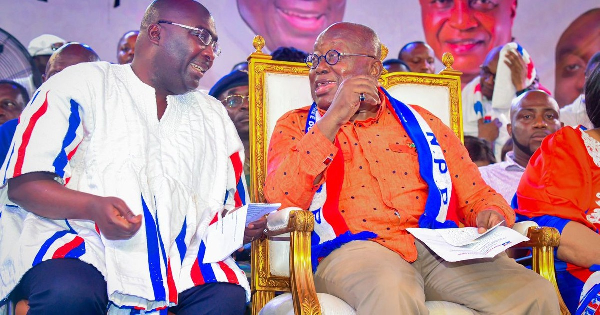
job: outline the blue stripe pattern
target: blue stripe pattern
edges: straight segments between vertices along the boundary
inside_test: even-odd
[[[177,237],[176,236],[175,242],[178,248],[179,253],[181,262],[183,262],[184,257],[187,250],[187,245],[186,247],[185,240],[187,224],[186,222],[187,220],[187,216],[184,220],[183,225],[180,232]]]
[[[216,282],[216,277],[213,270],[212,269],[211,264],[205,264],[201,262],[203,262],[203,258],[205,254],[206,248],[204,241],[201,241],[198,254],[198,262],[201,273],[206,284],[207,283],[212,282]]]
[[[85,247],[85,242],[82,242],[80,245],[74,248],[65,255],[64,258],[74,258],[76,259],[82,256],[86,252]]]
[[[154,293],[154,301],[162,301],[166,300],[166,293],[163,284],[160,261],[160,256],[158,246],[157,229],[152,216],[142,195],[141,200],[143,208],[147,245],[149,274]]]
[[[385,89],[381,89],[389,100],[401,123],[410,138],[414,143],[418,153],[419,171],[422,178],[428,185],[428,196],[423,214],[419,217],[419,227],[424,228],[452,228],[457,227],[453,221],[447,220],[442,223],[436,220],[441,204],[441,194],[434,180],[433,175],[432,154],[429,148],[428,140],[420,127],[416,117],[405,104],[391,97]]]
[[[55,159],[53,165],[55,168],[55,172],[60,178],[64,177],[64,170],[68,162],[68,156],[67,158],[66,148],[75,140],[77,128],[80,126],[81,120],[78,109],[79,105],[75,100],[71,99],[70,102],[71,105],[70,108],[69,125],[63,141],[61,150],[58,155]]]
[[[64,230],[63,231],[59,231],[57,232],[43,243],[35,257],[32,264],[32,267],[35,266],[41,262],[42,262],[43,258],[47,252],[50,246],[57,240],[62,237],[71,232]]]
[[[158,239],[161,251],[163,258],[163,263],[165,267],[165,270],[168,270],[168,266],[167,262],[168,262],[166,253],[164,245],[160,231],[158,217],[156,220],[156,224]],[[156,198],[154,198],[155,200],[155,209],[159,209],[158,208],[156,204]]]
[[[15,145],[13,141],[12,148],[12,149],[8,159],[8,162],[6,163],[6,167],[4,171],[3,185],[6,184],[6,174],[7,172],[11,161],[14,153]]]
[[[236,189],[242,204],[242,205],[246,205],[246,195],[244,187],[243,180],[240,178],[237,184],[237,185]]]

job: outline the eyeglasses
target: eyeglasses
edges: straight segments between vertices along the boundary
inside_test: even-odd
[[[480,76],[485,80],[486,80],[491,77],[493,81],[494,80],[495,80],[496,73],[492,73],[488,67],[486,66],[480,66]]]
[[[236,108],[244,104],[245,100],[249,101],[249,96],[241,95],[230,95],[225,98],[221,100],[222,104],[231,108]]]
[[[218,44],[216,40],[213,40],[213,36],[211,35],[209,31],[203,28],[198,28],[164,20],[159,20],[156,24],[168,24],[178,26],[182,28],[190,30],[190,34],[197,37],[204,46],[211,46],[213,52],[215,56],[219,56],[221,52]]]
[[[316,69],[319,63],[321,58],[324,58],[325,62],[330,65],[334,65],[338,63],[342,56],[360,56],[369,57],[374,59],[378,59],[374,56],[362,54],[341,53],[336,50],[329,50],[323,55],[319,55],[314,53],[310,54],[306,57],[305,61],[307,65],[310,69]]]

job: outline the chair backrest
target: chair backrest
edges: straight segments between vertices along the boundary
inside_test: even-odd
[[[265,202],[263,191],[267,168],[267,154],[268,144],[277,121],[282,115],[291,110],[313,104],[308,76],[309,70],[305,63],[275,61],[261,51],[264,46],[264,39],[258,35],[254,41],[255,52],[249,56],[250,130],[251,193],[253,202]],[[453,56],[449,55],[444,57],[446,68],[439,74],[401,73],[385,73],[380,79],[381,85],[389,91],[392,96],[405,103],[420,105],[437,116],[445,123],[462,139],[462,121],[460,87],[460,77],[461,73],[452,69]],[[274,296],[275,291],[290,291],[289,264],[289,241],[283,244],[268,240],[253,241],[252,256],[252,280],[253,304],[263,305]]]

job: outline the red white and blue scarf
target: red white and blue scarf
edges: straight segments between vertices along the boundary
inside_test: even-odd
[[[456,223],[447,219],[452,191],[452,184],[446,161],[441,148],[432,130],[422,117],[411,107],[391,97],[385,89],[380,88],[394,110],[395,116],[414,143],[417,151],[421,177],[428,185],[428,196],[425,207],[424,212],[419,219],[419,228],[445,228],[456,227]],[[351,241],[373,239],[378,235],[370,231],[364,231],[356,233],[350,232],[348,227],[338,208],[339,200],[344,174],[343,153],[339,149],[337,154],[331,162],[327,170],[328,175],[325,182],[317,191],[309,208],[315,217],[315,226],[312,236],[312,258],[313,270],[315,270],[319,260],[325,257],[334,250]],[[316,103],[312,103],[305,128],[305,132],[309,131],[320,118]],[[335,145],[339,148],[339,142],[336,138]]]

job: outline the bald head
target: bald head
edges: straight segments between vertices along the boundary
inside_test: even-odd
[[[55,74],[61,71],[67,67],[73,65],[84,62],[91,62],[100,61],[99,57],[95,51],[85,44],[75,42],[71,42],[64,45],[54,52],[48,61],[45,73],[43,76],[44,81],[45,81]]]
[[[375,56],[379,59],[381,58],[381,43],[376,33],[369,27],[363,25],[347,22],[339,22],[330,26],[321,33],[316,40],[315,47],[321,42],[335,40],[342,40],[352,49],[354,53],[362,53]]]
[[[558,113],[559,107],[555,99],[545,92],[540,90],[532,90],[524,93],[519,96],[512,101],[510,114],[511,124],[516,119],[515,116],[521,109],[526,108],[537,107],[541,107],[551,109]]]
[[[203,5],[196,1],[192,0],[154,0],[147,9],[142,20],[140,30],[142,33],[146,32],[149,26],[156,23],[160,20],[176,19],[182,15],[180,14],[199,14],[203,17],[211,17],[210,13]]]

